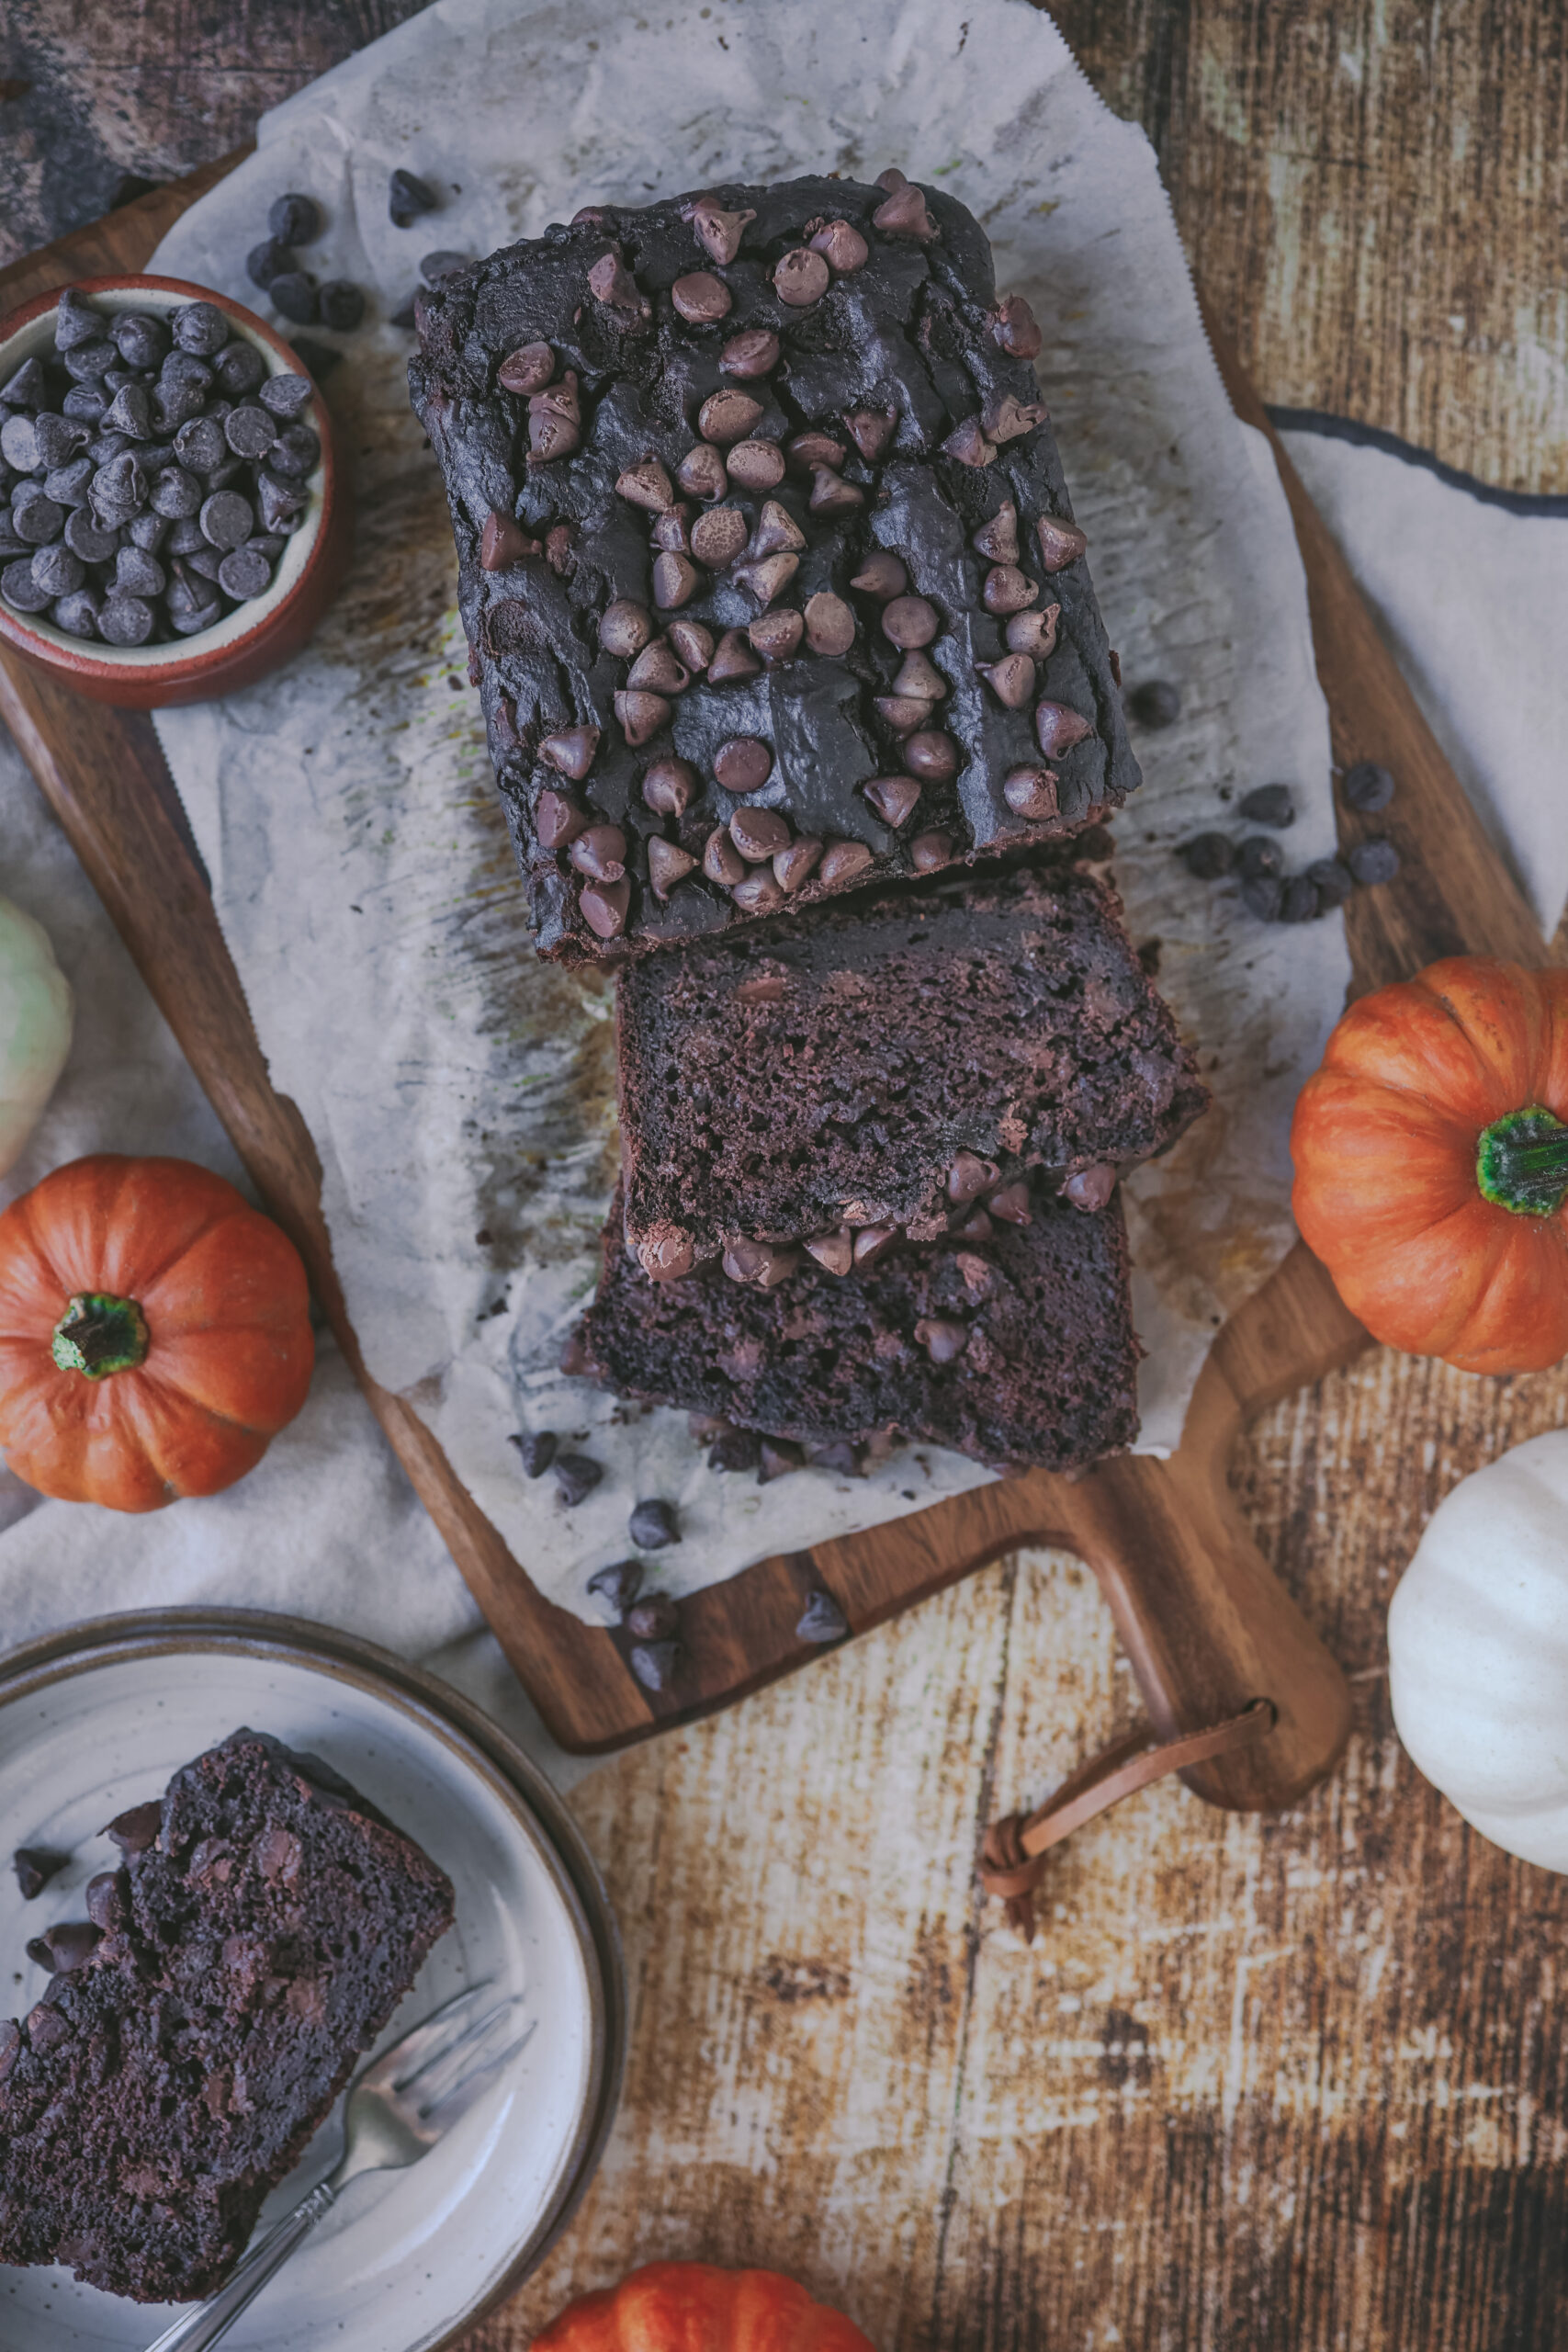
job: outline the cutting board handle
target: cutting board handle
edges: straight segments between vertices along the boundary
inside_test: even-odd
[[[1169,1460],[1127,1455],[1103,1463],[1071,1490],[1069,1539],[1092,1568],[1107,1598],[1156,1732],[1168,1739],[1233,1716],[1261,1697],[1273,1702],[1277,1720],[1269,1736],[1185,1771],[1187,1783],[1212,1804],[1237,1810],[1277,1810],[1292,1804],[1334,1768],[1349,1735],[1352,1702],[1343,1673],[1259,1552],[1231,1493],[1229,1472],[1234,1447],[1247,1417],[1301,1383],[1349,1361],[1370,1344],[1368,1335],[1342,1306],[1319,1262],[1299,1243],[1269,1281],[1233,1317],[1211,1352],[1193,1395],[1180,1447]]]

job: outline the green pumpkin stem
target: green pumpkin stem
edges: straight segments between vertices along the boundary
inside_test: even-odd
[[[1503,1116],[1482,1132],[1478,1144],[1476,1170],[1479,1187],[1485,1200],[1517,1214],[1538,1216],[1552,1216],[1568,1198],[1568,1125],[1541,1105],[1531,1105]]]
[[[52,1362],[62,1371],[74,1371],[93,1381],[141,1365],[150,1349],[150,1332],[141,1307],[135,1301],[108,1295],[84,1294],[73,1295],[51,1337]]]

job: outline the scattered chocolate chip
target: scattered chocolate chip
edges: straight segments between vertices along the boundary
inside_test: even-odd
[[[1255,835],[1243,840],[1237,852],[1237,865],[1244,882],[1282,875],[1284,862],[1282,851],[1278,843],[1266,836]]]
[[[649,741],[668,725],[671,715],[670,704],[661,696],[644,691],[626,689],[614,693],[613,707],[626,744],[635,750]]]
[[[799,1251],[789,1246],[739,1238],[726,1247],[722,1258],[723,1272],[729,1279],[765,1290],[774,1289],[799,1269]]]
[[[257,389],[257,398],[272,413],[287,421],[298,416],[309,403],[312,396],[311,385],[306,377],[290,373],[282,373],[266,379]]]
[[[909,820],[919,801],[920,786],[917,779],[908,775],[900,775],[874,778],[861,787],[866,801],[891,829],[897,831]]]
[[[107,1826],[106,1834],[129,1856],[148,1850],[156,1843],[162,1827],[163,1809],[161,1800],[152,1800],[121,1813]]]
[[[1351,895],[1355,887],[1354,878],[1348,866],[1337,857],[1315,860],[1306,867],[1305,874],[1317,889],[1321,909],[1330,910],[1343,905]]]
[[[312,198],[301,193],[286,193],[274,200],[269,209],[267,221],[270,237],[279,245],[290,247],[315,243],[321,233],[321,219],[319,208]]]
[[[744,439],[729,447],[726,455],[727,478],[738,488],[753,492],[761,492],[776,487],[783,480],[786,469],[784,453],[774,443]]]
[[[567,796],[547,786],[539,794],[534,811],[534,828],[541,847],[551,850],[568,847],[585,829],[588,820]]]
[[[1277,875],[1262,874],[1244,881],[1241,893],[1243,900],[1252,913],[1262,921],[1270,922],[1278,919],[1283,897],[1283,884]]]
[[[929,243],[938,236],[938,229],[930,215],[923,192],[916,184],[906,181],[894,189],[872,216],[873,226],[890,236],[907,237]]]
[[[807,1251],[824,1270],[838,1278],[847,1275],[852,1270],[854,1236],[848,1227],[807,1238],[804,1245]]]
[[[630,882],[625,878],[612,882],[589,881],[580,892],[579,906],[585,922],[597,937],[607,940],[620,936],[624,932],[630,906]]]
[[[363,290],[348,280],[335,279],[324,282],[318,290],[318,311],[320,322],[334,332],[348,333],[357,329],[365,316],[366,300]]]
[[[863,1476],[862,1462],[863,1449],[852,1441],[841,1440],[832,1442],[813,1451],[810,1456],[811,1465],[838,1475],[857,1477]]]
[[[305,325],[316,323],[319,313],[318,290],[305,273],[293,269],[277,274],[267,289],[275,308],[287,319],[295,324]]]
[[[723,453],[714,446],[705,442],[698,442],[687,452],[676,469],[676,481],[692,497],[710,501],[723,497],[730,483]]]
[[[706,1457],[709,1470],[722,1472],[742,1472],[758,1467],[761,1458],[761,1441],[756,1431],[743,1429],[726,1429],[717,1435]]]
[[[561,730],[544,739],[539,744],[537,755],[544,763],[573,781],[581,782],[587,776],[598,746],[601,730],[595,726],[581,726]]]
[[[853,1266],[858,1274],[869,1272],[896,1248],[902,1237],[899,1227],[893,1224],[877,1224],[859,1227],[853,1234]]]
[[[1167,680],[1152,680],[1139,684],[1126,697],[1126,707],[1129,713],[1138,723],[1151,729],[1159,729],[1173,725],[1180,715],[1181,700],[1179,689]]]
[[[644,1550],[660,1549],[681,1542],[678,1518],[673,1506],[661,1498],[649,1498],[637,1503],[630,1515],[629,1532],[633,1543]]]
[[[1003,784],[1003,797],[1008,807],[1018,816],[1033,822],[1047,821],[1060,814],[1059,780],[1055,771],[1041,767],[1018,767],[1010,772]]]
[[[1320,911],[1319,896],[1315,884],[1304,874],[1290,876],[1284,883],[1278,919],[1286,923],[1297,923],[1314,920]]]
[[[698,430],[705,440],[726,447],[744,441],[763,415],[763,403],[751,395],[726,388],[708,395],[698,413]]]
[[[389,213],[393,225],[402,229],[411,226],[420,216],[437,209],[438,198],[425,182],[400,167],[390,174],[389,194]]]
[[[667,551],[658,555],[652,568],[652,582],[655,605],[661,610],[674,610],[688,602],[704,583],[695,565],[684,555]]]
[[[713,569],[720,569],[734,561],[746,547],[750,532],[746,516],[738,507],[718,506],[700,517],[692,528],[692,552],[705,564]]]
[[[737,796],[751,795],[762,788],[772,772],[773,762],[772,747],[761,739],[746,736],[732,737],[720,745],[713,759],[716,777],[727,791]],[[770,854],[789,837],[786,825],[781,837],[758,855]]]
[[[689,323],[702,325],[716,323],[727,315],[733,306],[733,297],[728,286],[712,272],[698,271],[676,279],[671,289],[671,302],[681,318]]]
[[[650,641],[654,634],[654,621],[646,607],[630,599],[617,598],[607,605],[599,622],[599,644],[604,650],[619,659],[632,659]]]
[[[203,358],[210,357],[222,348],[229,339],[229,322],[222,311],[214,303],[197,300],[184,305],[169,314],[169,329],[175,342],[183,352]]]
[[[722,266],[734,260],[739,253],[745,228],[756,218],[754,210],[728,211],[711,197],[704,196],[694,200],[686,213],[697,238],[713,260]]]
[[[942,452],[959,463],[974,469],[982,469],[995,462],[998,453],[996,447],[986,435],[977,418],[970,417],[965,419],[944,438],[940,446]]]
[[[951,736],[940,730],[919,729],[907,737],[903,748],[903,755],[908,771],[922,781],[940,784],[952,782],[958,774],[960,760],[958,746]]]
[[[72,1973],[81,1967],[102,1940],[102,1929],[91,1921],[61,1923],[47,1930],[45,1939],[54,1970],[61,1973]]]
[[[552,1430],[538,1431],[512,1433],[507,1442],[517,1450],[520,1466],[527,1478],[536,1479],[543,1476],[555,1459],[558,1444],[557,1435]]]
[[[916,1323],[914,1336],[918,1343],[924,1347],[932,1363],[940,1367],[954,1361],[963,1353],[968,1343],[969,1333],[966,1326],[953,1320],[940,1317],[922,1317]]]
[[[967,1204],[998,1182],[999,1172],[997,1164],[967,1150],[960,1150],[947,1171],[946,1189],[949,1200],[956,1205]]]
[[[1348,853],[1347,863],[1357,882],[1370,886],[1385,883],[1393,879],[1400,870],[1400,856],[1393,842],[1384,837],[1355,844]]]
[[[629,1631],[640,1639],[656,1642],[669,1638],[675,1634],[679,1622],[679,1612],[675,1601],[666,1593],[658,1590],[640,1599],[626,1611],[626,1623]]]
[[[561,1498],[568,1507],[577,1507],[598,1486],[604,1476],[604,1465],[591,1458],[574,1453],[556,1454],[552,1464]]]
[[[665,1640],[650,1643],[634,1645],[629,1653],[629,1663],[638,1681],[650,1691],[660,1692],[670,1688],[679,1673],[684,1656],[682,1645],[676,1640]]]
[[[846,428],[863,459],[870,465],[877,463],[884,456],[895,435],[898,420],[897,412],[868,409],[856,410],[845,417]]]
[[[831,888],[841,888],[860,875],[865,873],[874,862],[874,854],[866,843],[840,841],[829,845],[823,855],[818,871],[820,881]]]
[[[773,274],[773,284],[780,300],[791,308],[807,308],[820,300],[832,280],[828,260],[822,253],[799,246],[786,252],[777,264]]]
[[[1343,778],[1342,795],[1347,806],[1361,813],[1379,813],[1393,800],[1395,789],[1394,777],[1386,767],[1373,762],[1359,762],[1351,766]]]
[[[626,1559],[601,1568],[587,1579],[587,1589],[605,1603],[618,1618],[623,1618],[635,1600],[641,1587],[644,1572],[641,1563],[635,1559]]]
[[[883,632],[891,643],[901,650],[923,648],[934,640],[941,629],[941,617],[935,607],[927,600],[917,595],[898,594],[885,605],[881,619]]]
[[[783,1439],[763,1437],[761,1442],[761,1460],[758,1475],[758,1485],[765,1485],[776,1478],[805,1467],[805,1450],[794,1442]]]
[[[1236,847],[1231,837],[1211,830],[1197,835],[1180,846],[1177,853],[1194,877],[1204,880],[1218,879],[1231,872],[1236,864]]]
[[[819,1589],[809,1593],[805,1610],[795,1626],[796,1638],[814,1645],[823,1645],[841,1639],[848,1634],[849,1626],[842,1609],[831,1595]]]
[[[24,1947],[26,1957],[35,1965],[54,1974],[55,1963],[51,1945],[44,1935],[28,1939]]]
[[[934,872],[951,862],[954,852],[954,843],[952,835],[939,830],[932,830],[922,833],[909,843],[909,852],[912,864],[917,872]]]
[[[1048,573],[1055,573],[1081,558],[1087,551],[1088,542],[1085,534],[1074,525],[1048,517],[1042,517],[1036,526],[1042,563]]]
[[[781,889],[786,893],[798,889],[808,879],[822,855],[824,842],[814,835],[796,838],[774,855],[772,861],[773,873]]]
[[[1277,830],[1283,830],[1293,824],[1296,813],[1293,797],[1290,786],[1282,784],[1272,784],[1254,788],[1245,795],[1239,805],[1239,814],[1249,820]]]
[[[1067,705],[1043,698],[1035,707],[1035,734],[1042,752],[1048,758],[1061,754],[1093,735],[1094,728],[1091,720]]]
[[[12,1865],[23,1900],[31,1902],[69,1862],[69,1855],[50,1849],[32,1848],[18,1848],[13,1855]]]
[[[793,659],[805,637],[805,616],[797,611],[783,608],[763,614],[748,630],[749,642],[769,666]]]
[[[1017,1227],[1026,1227],[1032,1222],[1029,1186],[1025,1181],[1017,1180],[990,1195],[987,1202],[987,1207],[992,1216]]]

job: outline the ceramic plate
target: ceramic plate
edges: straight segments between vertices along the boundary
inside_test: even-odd
[[[115,1859],[101,1827],[124,1807],[160,1793],[175,1769],[243,1724],[323,1757],[432,1854],[455,1882],[457,1915],[383,2038],[389,2043],[456,1992],[481,1982],[521,1997],[528,2040],[489,2096],[414,2168],[360,2179],[224,2340],[239,2352],[303,2352],[330,2343],[340,2352],[431,2352],[451,2342],[541,2258],[597,2163],[619,2086],[625,2011],[615,1930],[590,1860],[553,1790],[487,1719],[435,1681],[350,1638],[272,1617],[177,1611],[107,1621],[17,1652],[0,1665],[0,2012],[22,2016],[43,1991],[47,1973],[25,1958],[25,1941],[51,1921],[82,1916],[85,1882]],[[66,2269],[0,2269],[0,2344],[8,2352],[65,2352],[147,2346],[173,2314],[81,2287]],[[264,2211],[264,2227],[333,2168],[340,2143],[341,2108]],[[18,1844],[70,1851],[72,1863],[32,1904],[22,1903],[7,1858]]]

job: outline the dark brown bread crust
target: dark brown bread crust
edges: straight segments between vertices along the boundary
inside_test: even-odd
[[[453,1916],[453,1889],[443,1872],[325,1764],[243,1729],[177,1772],[161,1802],[133,1824],[118,1883],[100,1885],[96,1905],[108,1929],[73,1973],[57,1975],[24,2023],[0,2026],[0,2261],[66,2264],[86,2283],[141,2301],[196,2300],[214,2291],[243,2250],[267,2192],[293,2168],[365,2051],[386,2024]]]
[[[938,189],[887,189],[816,177],[774,187],[721,187],[710,200],[741,222],[735,258],[716,262],[687,198],[636,210],[605,207],[495,254],[423,297],[411,394],[445,474],[458,550],[460,599],[502,798],[530,893],[540,954],[570,961],[614,959],[750,920],[775,885],[761,858],[739,900],[698,864],[660,893],[650,883],[649,842],[661,841],[664,879],[741,808],[768,810],[825,854],[789,890],[802,902],[959,858],[992,857],[1079,831],[1137,786],[1105,637],[1032,365],[1038,331],[997,301],[989,247],[971,214]],[[713,639],[807,609],[825,594],[853,616],[853,639],[754,660],[752,675],[663,690],[628,734],[615,707],[631,669],[599,641],[606,605],[632,599],[659,628],[696,621]],[[840,446],[835,465],[807,446],[771,487],[724,481],[689,492],[678,479],[711,396],[727,391],[760,403],[745,441],[777,454],[812,428]],[[935,639],[890,642],[885,597],[852,586],[872,556],[894,554],[934,617]],[[613,825],[625,836],[625,876],[604,888],[570,862],[563,824]],[[1009,688],[978,670],[1008,655],[1009,597],[1055,618]],[[765,743],[773,763],[761,788],[737,792],[718,780],[716,755],[736,736]],[[675,758],[693,772],[684,810],[650,808],[641,788],[650,766]],[[776,335],[780,356],[763,375],[726,373],[720,356],[749,329]],[[829,277],[809,243],[829,222],[847,223],[865,258]],[[1013,508],[1019,553],[1007,582],[974,534]],[[731,512],[742,547],[705,561],[690,533],[718,508]],[[801,305],[778,292],[779,264],[807,253],[827,290]],[[729,311],[707,324],[678,311],[671,288],[700,275]],[[923,718],[888,704],[908,650],[928,664]],[[525,346],[546,346],[544,390],[506,390],[501,365]],[[676,511],[652,511],[616,484],[651,463]],[[540,746],[580,728],[599,730],[589,758],[554,766]],[[659,605],[654,528],[667,570],[692,567],[683,602]],[[866,784],[914,775],[919,799],[879,810]],[[770,550],[794,576],[770,590],[744,567]],[[1006,782],[1020,768],[1050,775],[1034,802]],[[877,428],[846,419],[892,418],[887,445],[868,458]],[[705,462],[732,444],[716,425]],[[586,887],[601,932],[583,917]]]
[[[845,902],[632,966],[617,984],[617,1024],[626,1238],[653,1254],[687,1245],[699,1261],[742,1237],[780,1240],[887,1221],[925,1240],[963,1220],[954,1198],[976,1189],[953,1172],[962,1152],[989,1165],[988,1191],[1040,1168],[1055,1182],[1093,1169],[1102,1181],[1168,1148],[1207,1106],[1208,1091],[1123,931],[1114,891],[1082,869],[1063,864]]]
[[[953,1448],[991,1464],[1070,1469],[1130,1444],[1136,1433],[1135,1374],[1140,1351],[1131,1327],[1126,1238],[1118,1203],[1086,1214],[1050,1195],[1035,1198],[1028,1227],[997,1227],[989,1241],[906,1245],[866,1274],[831,1275],[808,1259],[776,1288],[762,1290],[708,1267],[679,1282],[651,1283],[624,1245],[618,1198],[604,1233],[602,1281],[584,1329],[591,1366],[621,1396],[677,1406],[815,1446],[879,1430]]]

